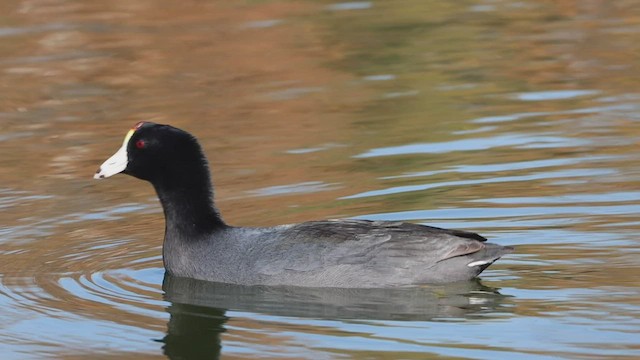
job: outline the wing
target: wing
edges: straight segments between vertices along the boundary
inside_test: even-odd
[[[478,234],[457,230],[452,230],[402,222],[356,220],[346,219],[307,222],[289,226],[280,232],[277,240],[264,245],[265,256],[258,266],[259,271],[266,274],[274,274],[283,270],[300,271],[308,271],[338,265],[347,265],[362,264],[374,267],[389,267],[406,268],[417,265],[427,268],[441,261],[449,258],[473,253],[485,248],[483,242],[487,240]]]

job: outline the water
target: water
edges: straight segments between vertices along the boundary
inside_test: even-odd
[[[640,9],[634,1],[494,1],[448,2],[419,0],[356,2],[306,1],[208,2],[7,1],[0,3],[0,237],[0,349],[3,359],[75,358],[362,358],[579,359],[640,357],[640,276],[639,244],[640,181],[639,142]],[[212,164],[219,207],[230,224],[260,226],[336,217],[401,220],[477,231],[498,243],[518,249],[484,272],[479,282],[409,289],[333,290],[247,287],[165,278],[160,254],[163,231],[162,212],[150,185],[123,175],[99,182],[91,178],[98,165],[115,151],[129,127],[141,120],[169,123],[197,134]]]

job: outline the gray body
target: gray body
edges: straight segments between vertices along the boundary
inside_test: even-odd
[[[510,248],[452,234],[474,234],[435,228],[408,223],[358,220],[330,220],[263,228],[250,228],[228,227],[198,239],[183,239],[179,231],[168,222],[164,245],[164,261],[167,271],[176,276],[247,285],[283,285],[323,287],[372,288],[449,282],[467,280],[474,277],[505,253],[512,252]],[[479,265],[467,266],[475,262]]]

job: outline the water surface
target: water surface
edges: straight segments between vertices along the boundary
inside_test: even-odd
[[[0,3],[0,247],[0,349],[3,359],[77,358],[430,358],[579,359],[640,357],[639,212],[640,208],[638,145],[639,133],[640,9],[634,1],[488,1],[448,2],[425,0],[333,2],[329,1],[153,2],[55,0],[46,2],[9,0]],[[116,150],[128,128],[140,120],[169,123],[197,134],[209,157],[216,186],[216,201],[226,220],[233,225],[262,226],[324,218],[350,217],[407,221],[477,231],[499,244],[515,246],[518,251],[495,264],[476,282],[408,289],[332,290],[235,286],[164,277],[161,252],[164,221],[151,185],[123,175],[99,182],[91,178],[98,165]]]

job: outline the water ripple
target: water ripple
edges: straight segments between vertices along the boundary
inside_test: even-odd
[[[548,134],[522,134],[514,133],[512,134],[499,135],[488,137],[463,139],[444,142],[421,143],[396,146],[372,149],[366,152],[353,156],[356,158],[365,158],[414,154],[436,154],[449,153],[459,151],[471,151],[486,150],[503,147],[510,147],[523,149],[544,148],[573,147],[586,146],[592,143],[586,139],[571,138]]]
[[[352,195],[342,197],[339,199],[352,199],[403,193],[421,191],[443,187],[474,185],[496,183],[528,182],[533,180],[554,179],[561,179],[568,181],[567,179],[585,177],[590,178],[596,176],[608,176],[618,174],[615,169],[596,168],[574,169],[550,171],[546,172],[523,175],[509,176],[496,176],[489,178],[439,182],[415,185],[396,186],[384,189],[368,191]]]

